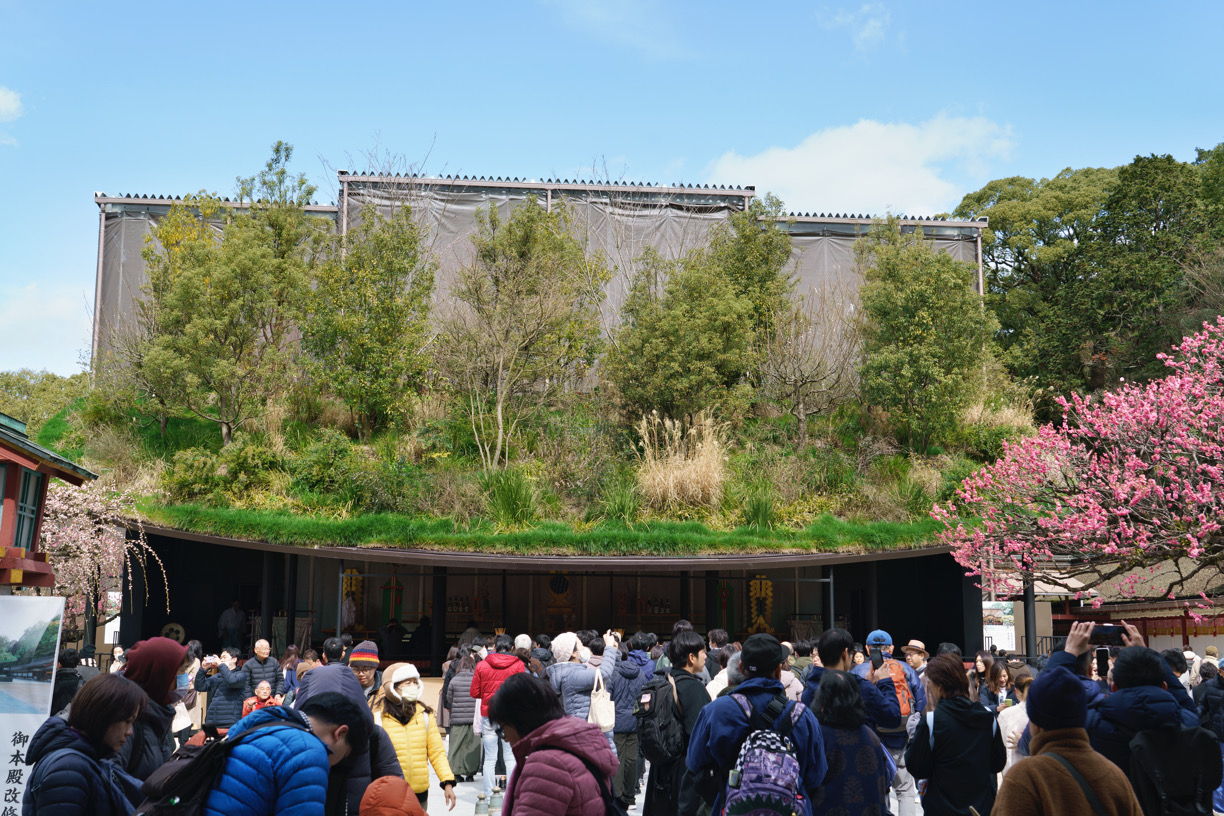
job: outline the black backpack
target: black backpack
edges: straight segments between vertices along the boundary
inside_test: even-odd
[[[634,712],[637,720],[639,738],[639,752],[646,760],[654,764],[669,765],[683,758],[684,744],[681,714],[675,682],[667,671],[658,673],[643,686],[636,702]]]
[[[1224,770],[1218,741],[1213,733],[1201,727],[1167,727],[1138,731],[1129,743],[1131,756],[1128,776],[1145,816],[1212,816],[1212,794],[1220,785]]]
[[[274,727],[289,727],[301,730],[310,730],[295,720],[278,720],[254,726],[233,739],[213,739],[202,745],[183,745],[143,783],[141,791],[147,798],[134,812],[133,816],[196,816],[203,813],[208,796],[224,769],[226,760],[234,746],[256,731]]]

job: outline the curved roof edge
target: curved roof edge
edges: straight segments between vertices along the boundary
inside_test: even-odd
[[[669,556],[623,555],[619,556],[527,555],[381,547],[372,545],[367,547],[284,545],[262,541],[230,538],[149,525],[144,525],[145,534],[176,539],[260,551],[421,566],[518,571],[538,570],[550,566],[555,569],[558,561],[564,561],[566,570],[581,572],[698,572],[708,570],[759,570],[777,568],[830,565],[910,558],[950,553],[951,546],[936,546],[911,549],[859,552],[757,553]]]

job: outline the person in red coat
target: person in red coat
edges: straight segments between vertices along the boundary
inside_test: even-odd
[[[567,715],[560,699],[548,683],[526,673],[506,679],[490,703],[490,718],[499,725],[512,747],[518,764],[511,775],[503,806],[503,816],[575,816],[603,812],[605,798],[611,798],[612,778],[618,767],[618,761],[599,726]]]
[[[490,702],[503,683],[510,677],[525,671],[525,665],[519,657],[512,653],[513,639],[509,635],[499,634],[494,641],[495,652],[477,664],[470,687],[470,697],[480,700],[480,711],[482,719],[481,733],[484,753],[483,778],[484,792],[487,798],[492,794],[499,743],[498,737],[489,716]],[[507,775],[514,771],[515,759],[510,744],[502,738],[501,747]]]
[[[263,708],[278,705],[278,703],[272,695],[271,684],[265,680],[260,682],[256,685],[254,696],[246,699],[243,704],[242,717],[245,717],[251,713]]]

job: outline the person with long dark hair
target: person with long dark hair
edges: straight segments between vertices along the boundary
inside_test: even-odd
[[[928,780],[922,810],[929,816],[968,816],[971,805],[980,814],[989,813],[993,806],[997,789],[997,775],[1006,764],[1006,752],[994,715],[969,697],[969,680],[961,662],[948,655],[939,655],[928,662],[924,677],[927,687],[928,709],[919,721],[915,735],[906,751],[906,766],[915,778]]]
[[[498,726],[511,746],[516,759],[503,804],[503,816],[579,816],[604,811],[602,791],[611,791],[618,761],[599,726],[567,715],[560,698],[548,682],[527,673],[518,673],[507,678],[499,687],[489,704],[489,719]]]
[[[68,720],[53,716],[44,721],[32,738],[25,757],[26,764],[34,766],[28,779],[22,804],[23,814],[49,816],[128,816],[140,800],[139,781],[122,772],[111,760],[133,734],[133,725],[143,710],[148,698],[140,686],[118,674],[98,675],[83,685],[74,698]]]
[[[854,800],[854,812],[863,816],[874,814],[887,814],[891,782],[896,772],[896,765],[873,729],[867,725],[868,718],[857,678],[844,671],[826,670],[821,677],[819,688],[813,700],[813,712],[821,726],[820,733],[828,766],[824,783],[813,797],[812,815],[844,813],[852,796]]]
[[[300,661],[298,645],[290,644],[286,649],[279,663],[282,674],[283,691],[285,695],[298,687],[296,668]]]
[[[482,752],[481,737],[474,731],[474,722],[479,701],[470,695],[471,682],[475,672],[476,660],[468,647],[462,647],[463,655],[452,666],[455,672],[451,683],[446,686],[445,695],[446,708],[451,712],[451,719],[448,750],[448,760],[457,781],[472,781],[482,765]]]

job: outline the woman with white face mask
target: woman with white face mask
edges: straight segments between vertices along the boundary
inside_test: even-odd
[[[433,710],[421,700],[423,687],[418,670],[411,664],[403,663],[390,666],[384,671],[383,684],[371,704],[375,722],[385,729],[394,747],[406,780],[416,794],[422,808],[427,808],[429,788],[429,763],[433,767],[441,784],[448,809],[455,809],[456,799],[453,791],[455,780],[437,724],[437,718]]]

